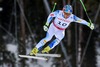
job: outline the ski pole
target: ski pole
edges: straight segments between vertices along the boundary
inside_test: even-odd
[[[54,3],[54,5],[52,11],[53,12],[55,8],[55,7],[57,4],[58,3]]]
[[[90,19],[85,6],[82,0],[80,0],[81,3],[87,16],[89,20],[89,23],[92,23],[91,19]]]

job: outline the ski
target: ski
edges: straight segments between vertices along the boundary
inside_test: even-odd
[[[40,53],[36,54],[36,56],[40,56],[47,57],[61,57],[61,54],[45,54]]]
[[[47,60],[47,58],[43,57],[32,56],[24,55],[19,55],[19,57],[27,58],[31,58],[41,60]]]

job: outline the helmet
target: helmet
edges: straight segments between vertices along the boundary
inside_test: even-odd
[[[66,5],[63,7],[63,11],[67,13],[72,13],[72,6],[70,5]]]

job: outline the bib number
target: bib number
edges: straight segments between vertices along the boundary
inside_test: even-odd
[[[58,24],[64,26],[66,26],[68,24],[59,22]]]

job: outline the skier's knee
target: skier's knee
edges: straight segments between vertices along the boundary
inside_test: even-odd
[[[43,41],[44,44],[48,42],[50,39],[44,38]]]
[[[44,40],[44,42],[47,42],[51,40],[51,38],[45,37]]]
[[[47,41],[45,38],[43,41],[44,45]]]

